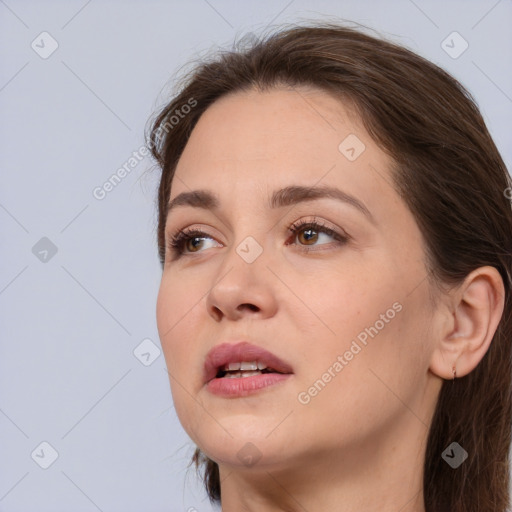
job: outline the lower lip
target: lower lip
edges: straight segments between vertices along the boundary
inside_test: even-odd
[[[215,378],[209,381],[206,388],[213,394],[225,397],[235,397],[246,396],[257,392],[265,388],[267,388],[284,381],[289,378],[292,374],[287,374],[269,373],[249,377],[231,378]]]

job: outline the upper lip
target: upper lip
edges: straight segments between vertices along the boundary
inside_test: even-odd
[[[237,343],[222,343],[212,348],[208,353],[205,360],[204,369],[204,379],[206,383],[215,378],[219,370],[226,365],[230,363],[246,361],[258,361],[275,370],[281,373],[293,373],[291,366],[272,353],[258,346],[252,344],[246,341],[242,341]]]

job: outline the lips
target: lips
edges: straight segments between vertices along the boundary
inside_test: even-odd
[[[243,341],[235,344],[227,343],[223,343],[215,347],[207,354],[204,367],[204,380],[205,384],[216,378],[217,374],[227,365],[231,363],[248,362],[256,361],[264,365],[270,370],[275,373],[284,374],[289,374],[293,373],[292,367],[270,352],[260,347],[253,345],[246,341]]]

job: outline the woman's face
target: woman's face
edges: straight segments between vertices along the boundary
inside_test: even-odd
[[[307,462],[326,454],[339,456],[356,465],[424,439],[442,381],[428,371],[433,347],[429,335],[432,314],[421,234],[409,210],[392,186],[390,159],[371,139],[361,122],[342,103],[320,90],[303,88],[238,93],[218,99],[200,118],[179,161],[172,186],[170,202],[183,193],[201,190],[215,197],[218,204],[196,201],[194,206],[181,201],[167,215],[166,240],[179,230],[199,231],[182,244],[183,254],[168,249],[157,304],[158,328],[168,369],[175,407],[184,429],[204,452],[223,467],[275,468]],[[238,373],[236,362],[257,362],[285,373],[270,372]],[[338,197],[320,193],[328,187],[338,192]],[[226,361],[235,364],[229,373],[222,370]],[[248,348],[238,342],[248,342],[257,348]]]

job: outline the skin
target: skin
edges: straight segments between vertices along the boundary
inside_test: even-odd
[[[206,188],[218,194],[222,208],[217,212],[191,207],[176,208],[167,218],[166,237],[181,228],[192,227],[208,233],[194,245],[185,243],[185,254],[176,259],[167,251],[157,304],[157,321],[176,411],[187,434],[220,468],[223,511],[309,511],[316,510],[400,512],[424,511],[422,481],[427,434],[443,379],[452,379],[452,364],[459,378],[473,370],[487,351],[503,310],[503,284],[497,270],[485,266],[470,274],[460,286],[441,291],[428,281],[422,235],[411,213],[391,184],[391,160],[372,140],[355,113],[346,105],[321,90],[303,87],[294,89],[280,88],[264,92],[253,90],[222,97],[206,110],[194,129],[177,166],[170,199],[185,191]],[[246,397],[227,399],[211,394],[203,384],[203,363],[209,350],[223,341],[247,340],[272,352],[291,365],[295,374],[285,382]],[[266,203],[274,190],[291,185],[332,185],[356,197],[370,210],[374,223],[350,204],[326,198],[273,210]],[[377,322],[396,302],[402,307],[350,361],[305,405],[298,400],[349,348],[359,334]],[[293,235],[286,230],[295,221],[316,219],[350,239],[342,245],[321,230],[308,239],[304,229]],[[355,134],[367,147],[355,161],[349,161],[337,148],[349,134]],[[264,251],[253,263],[247,263],[235,250],[248,235],[254,238]],[[236,455],[251,441],[260,460],[248,466]]]

